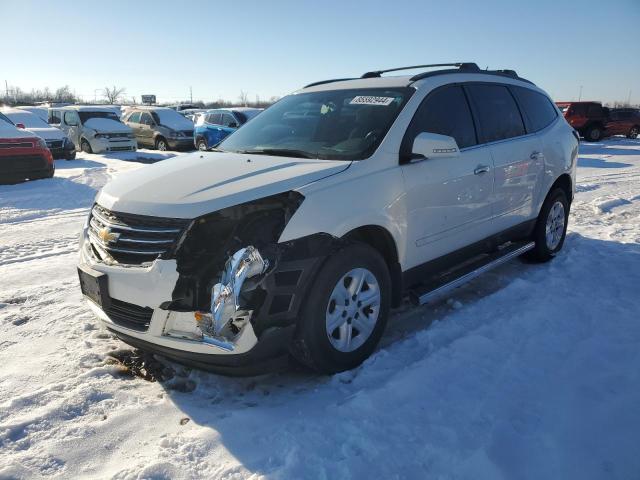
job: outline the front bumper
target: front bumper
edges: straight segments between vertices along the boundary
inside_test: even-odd
[[[183,312],[164,309],[160,306],[170,299],[178,277],[175,260],[157,260],[145,266],[115,266],[96,261],[89,248],[89,242],[82,241],[79,268],[106,274],[109,299],[139,309],[153,310],[147,326],[131,322],[108,307],[102,308],[87,297],[86,301],[90,308],[109,330],[125,342],[135,347],[160,354],[181,363],[224,374],[251,375],[262,373],[272,369],[288,355],[288,346],[294,328],[273,328],[263,332],[259,342],[249,321],[231,341],[221,337],[219,342],[205,342],[190,338],[177,338],[175,330],[189,330],[180,326],[193,325],[195,312]]]
[[[135,139],[123,138],[110,139],[98,138],[93,138],[89,140],[93,153],[101,153],[123,151],[137,151],[137,142]]]
[[[194,149],[194,140],[192,136],[190,137],[181,137],[173,138],[166,139],[170,149],[175,150],[190,149]]]

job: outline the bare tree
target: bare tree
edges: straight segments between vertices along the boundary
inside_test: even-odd
[[[248,92],[246,92],[243,90],[242,89],[238,98],[241,105],[242,106],[248,106]]]
[[[106,87],[104,89],[103,94],[106,99],[108,104],[113,104],[117,103],[118,99],[125,93],[126,89],[113,86],[112,88]]]

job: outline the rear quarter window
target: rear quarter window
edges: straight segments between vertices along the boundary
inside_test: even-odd
[[[523,112],[527,126],[527,130],[531,132],[536,132],[542,130],[553,122],[557,116],[557,112],[552,103],[546,96],[533,90],[521,87],[510,87],[518,101]]]

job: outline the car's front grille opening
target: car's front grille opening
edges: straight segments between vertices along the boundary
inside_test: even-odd
[[[107,315],[115,324],[134,330],[143,332],[148,330],[153,313],[153,309],[146,307],[141,307],[137,305],[111,298],[108,305],[104,310]]]
[[[9,174],[13,173],[30,172],[46,169],[48,166],[47,160],[42,155],[18,155],[12,156],[0,157],[0,175],[5,173]]]
[[[123,264],[140,264],[152,261],[172,250],[176,242],[188,224],[190,220],[153,217],[113,212],[95,204],[90,215],[88,234],[91,244],[98,253],[105,252],[114,260]]]

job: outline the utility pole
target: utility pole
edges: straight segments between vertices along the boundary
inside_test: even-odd
[[[8,82],[9,81],[5,80],[6,97],[8,100],[9,95]]]
[[[581,84],[579,92],[579,97],[578,101],[581,101],[583,87]]]
[[[630,103],[632,90],[630,88],[627,100],[627,106],[630,106]]]
[[[192,88],[191,86],[189,87],[190,93],[190,103],[193,104],[193,97],[192,92]]]

